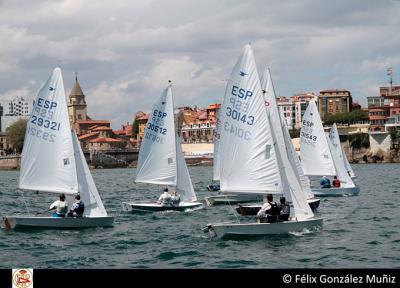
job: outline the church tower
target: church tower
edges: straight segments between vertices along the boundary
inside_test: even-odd
[[[75,126],[74,124],[79,120],[87,120],[87,106],[85,100],[85,96],[83,93],[77,78],[77,72],[74,85],[69,96],[68,107],[68,112],[71,126]]]

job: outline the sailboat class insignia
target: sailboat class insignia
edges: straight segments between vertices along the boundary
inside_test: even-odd
[[[12,278],[12,287],[15,288],[24,288],[33,287],[33,269],[31,268],[29,269],[13,269]]]

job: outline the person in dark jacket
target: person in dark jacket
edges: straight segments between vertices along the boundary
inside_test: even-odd
[[[266,202],[264,203],[262,207],[257,214],[258,221],[261,223],[273,223],[277,222],[280,211],[278,206],[276,202],[273,201],[273,197],[272,194],[267,194],[266,198]]]
[[[282,196],[281,198],[280,196],[280,204],[278,205],[280,210],[280,215],[279,213],[278,219],[281,221],[287,221],[289,220],[290,212],[290,207],[286,202],[286,198]]]

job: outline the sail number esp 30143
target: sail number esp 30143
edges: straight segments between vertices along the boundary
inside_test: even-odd
[[[240,125],[245,124],[249,126],[253,125],[255,121],[255,117],[248,114],[249,101],[253,95],[253,91],[242,89],[237,86],[233,85],[231,91],[231,95],[228,106],[226,107],[226,111],[225,115],[235,121],[232,123],[225,120],[224,126],[224,130],[231,133],[238,137],[246,140],[250,140],[251,134],[249,130],[237,127],[235,122]]]

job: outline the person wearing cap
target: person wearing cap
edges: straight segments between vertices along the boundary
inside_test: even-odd
[[[75,202],[73,203],[67,216],[70,217],[82,217],[84,212],[84,202],[80,200],[80,196],[79,194],[75,196]]]
[[[290,207],[286,202],[286,198],[282,196],[281,198],[280,196],[280,204],[278,204],[279,210],[280,208],[280,213],[278,217],[279,221],[287,221],[289,220],[290,212]]]
[[[68,210],[68,203],[65,199],[65,194],[61,193],[59,197],[59,200],[56,201],[50,205],[49,212],[50,210],[54,210],[52,213],[52,217],[65,217],[66,214]]]
[[[171,196],[168,192],[168,188],[165,188],[163,193],[160,196],[157,202],[159,205],[166,206],[170,206],[171,204]]]
[[[323,176],[320,181],[320,184],[321,188],[331,188],[330,180],[325,176]]]

